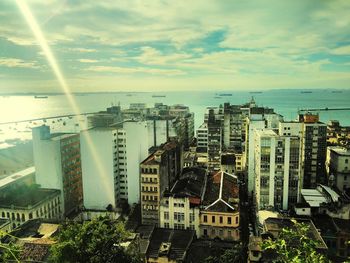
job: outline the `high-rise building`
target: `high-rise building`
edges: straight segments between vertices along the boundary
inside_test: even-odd
[[[222,148],[222,121],[216,118],[213,108],[209,110],[208,123],[208,145],[207,149],[208,157],[208,167],[209,171],[219,171],[220,169],[220,160]]]
[[[80,138],[79,134],[61,133],[50,134],[50,127],[44,125],[39,127],[33,128],[32,132],[33,136],[33,149],[34,161],[36,172],[36,182],[43,188],[59,189],[61,192],[62,205],[64,216],[68,216],[72,212],[79,210],[82,206],[83,202],[82,175],[81,167],[80,144]]]
[[[314,114],[307,113],[299,116],[299,122],[302,123],[301,133],[301,146],[303,178],[303,188],[316,188],[317,184],[326,182],[326,170],[325,168],[327,140],[327,125],[319,121],[319,116]]]
[[[147,123],[143,121],[124,121],[120,126],[112,127],[98,127],[87,130],[81,132],[81,147],[84,195],[84,205],[86,209],[98,210],[102,210],[111,204],[114,209],[123,202],[131,204],[138,203],[140,199],[139,182],[139,163],[148,155],[148,148]]]
[[[276,209],[288,209],[298,201],[301,177],[300,156],[300,138],[295,136],[281,136],[271,129],[266,129],[262,130],[255,130],[254,143],[255,147],[254,152],[255,190],[255,194],[257,209],[273,208]]]
[[[169,141],[159,147],[144,160],[141,164],[141,182],[140,186],[141,198],[141,208],[142,224],[159,224],[159,211],[160,199],[164,191],[170,189],[174,183],[181,171],[182,148],[178,142],[174,141]]]

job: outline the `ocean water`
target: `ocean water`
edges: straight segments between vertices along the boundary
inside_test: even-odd
[[[191,111],[195,113],[195,127],[197,127],[202,123],[205,110],[207,106],[218,106],[226,102],[233,104],[240,104],[248,102],[253,97],[258,105],[274,108],[276,112],[284,116],[284,120],[292,120],[297,117],[298,109],[321,108],[350,108],[350,90],[344,90],[336,92],[330,90],[313,90],[309,93],[305,93],[300,90],[275,90],[265,91],[261,93],[253,93],[241,91],[205,92],[192,91],[184,92],[116,93],[108,93],[80,94],[74,96],[81,113],[101,111],[112,105],[119,105],[123,108],[127,108],[130,103],[145,103],[151,107],[154,103],[161,102],[168,105],[175,104],[183,104],[189,106]],[[23,122],[20,121],[40,118],[44,118],[68,114],[72,114],[73,111],[64,95],[48,96],[48,99],[38,99],[31,96],[0,96],[0,144],[6,140],[15,138],[24,139],[29,139],[31,134],[30,129],[32,126],[42,125],[45,121]],[[78,131],[86,126],[86,119],[83,115],[70,119],[68,118],[52,120],[46,120],[46,124],[50,125],[53,131]],[[335,119],[340,121],[342,125],[350,125],[350,110],[345,111],[319,111],[320,119],[325,122]],[[223,93],[229,93],[233,96],[218,96]],[[165,97],[152,97],[152,95],[165,95]],[[18,122],[9,124],[1,124],[7,122]]]

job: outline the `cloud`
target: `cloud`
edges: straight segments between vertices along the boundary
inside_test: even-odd
[[[98,60],[90,59],[78,59],[79,62],[84,63],[95,63],[100,62]]]
[[[185,74],[185,73],[179,70],[171,69],[158,69],[154,68],[136,67],[129,68],[127,67],[107,66],[93,66],[88,68],[85,70],[91,71],[109,73],[129,74],[136,73],[142,73],[153,74],[171,76],[177,75],[181,75]]]
[[[96,49],[88,48],[70,48],[69,50],[74,52],[85,53],[90,53],[97,52],[97,51]]]
[[[36,61],[30,61],[30,62],[15,58],[0,58],[0,66],[4,66],[10,68],[27,68],[36,69],[40,68]]]
[[[336,55],[350,55],[350,45],[346,45],[348,46],[343,46],[335,48],[330,50],[330,53]]]

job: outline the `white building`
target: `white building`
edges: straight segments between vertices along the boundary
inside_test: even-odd
[[[277,209],[288,209],[291,205],[296,203],[298,199],[300,186],[298,186],[301,178],[300,161],[300,141],[299,137],[285,136],[280,136],[270,129],[265,129],[263,130],[255,130],[254,143],[255,147],[254,151],[255,191],[257,209],[262,209],[270,207]]]
[[[43,188],[60,189],[63,210],[65,215],[66,215],[81,208],[83,200],[81,167],[80,150],[80,141],[79,134],[63,133],[50,133],[50,127],[45,125],[32,129],[33,141],[33,150],[35,169],[36,170],[35,175],[36,183],[40,185]]]
[[[161,199],[160,208],[159,225],[164,228],[181,229],[188,229],[195,230],[198,238],[200,235],[200,206],[204,196],[206,183],[207,179],[205,170],[203,169],[193,167],[191,168],[186,168],[180,178],[174,185],[170,191],[166,191]]]
[[[139,163],[147,157],[149,145],[148,136],[148,129],[146,121],[125,121],[121,127],[95,128],[81,132],[81,148],[84,196],[84,205],[86,209],[99,210],[104,210],[110,203],[114,209],[122,200],[126,200],[130,204],[138,203],[140,199],[139,192]]]
[[[350,187],[350,150],[343,147],[337,146],[332,146],[327,148],[327,154],[326,163],[327,173],[330,175],[328,180],[330,184],[337,186],[337,189],[344,190]]]

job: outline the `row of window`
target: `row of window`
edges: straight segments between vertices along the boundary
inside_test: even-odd
[[[216,223],[216,222],[220,224],[225,224],[231,225],[232,223],[232,218],[231,216],[225,217],[227,218],[225,223],[224,222],[224,217],[222,216],[218,216],[219,217],[218,222],[216,218],[217,216],[213,215],[212,217],[211,215],[211,223]],[[209,219],[207,215],[204,215],[203,218],[203,222],[205,223],[209,223],[208,219]],[[238,216],[236,216],[235,219],[235,223],[238,224],[239,220]]]

